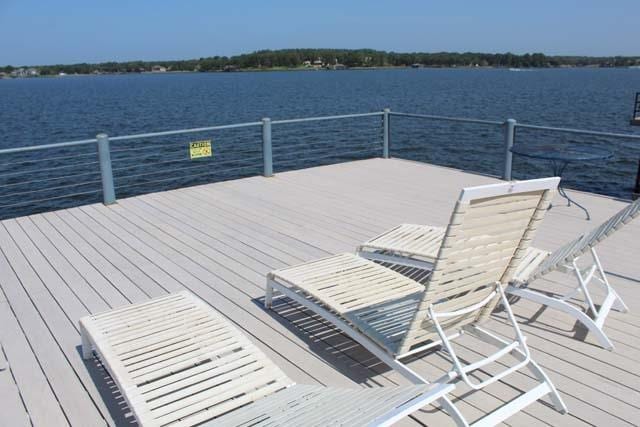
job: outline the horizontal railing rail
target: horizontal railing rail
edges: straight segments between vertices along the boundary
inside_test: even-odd
[[[83,145],[93,144],[97,143],[97,138],[81,140],[74,141],[46,144],[19,147],[3,149],[0,149],[0,155],[33,151],[38,151],[56,148],[63,148],[76,146]]]
[[[541,130],[545,130],[550,131],[564,133],[598,136],[606,137],[610,138],[623,139],[640,140],[640,134],[630,134],[607,132],[588,130],[568,128],[559,127],[555,127],[536,125],[527,124],[521,123],[515,123],[517,128]]]
[[[155,137],[180,135],[182,134],[199,133],[209,131],[233,129],[260,126],[264,123],[261,122],[247,122],[243,123],[205,127],[168,131],[164,131],[148,133],[129,135],[110,137],[110,141],[118,141],[138,139],[143,139]]]
[[[230,172],[258,174],[268,177],[274,175],[274,161],[283,169],[300,163],[304,167],[314,161],[340,161],[379,156],[385,158],[390,157],[392,132],[391,117],[414,119],[494,127],[502,133],[502,179],[512,179],[512,148],[516,140],[516,129],[555,132],[621,139],[640,140],[640,135],[528,124],[509,119],[503,121],[413,113],[398,112],[385,109],[373,112],[272,120],[268,117],[258,121],[116,136],[101,134],[91,139],[0,149],[0,217],[4,217],[2,209],[18,206],[28,207],[32,203],[45,203],[67,197],[74,198],[102,194],[102,203],[109,204],[117,201],[117,192],[130,188],[150,187],[154,189],[153,185],[175,181],[187,184],[195,177],[212,176],[213,170],[231,177]],[[220,148],[221,152],[216,153],[215,162],[193,161],[184,151],[186,141],[177,139],[182,135],[233,132],[252,132],[251,128],[257,131],[229,141],[228,147],[214,146],[214,151]],[[342,123],[337,127],[325,124],[308,129],[302,127],[330,121]],[[366,121],[377,117],[382,120],[371,122]],[[492,130],[489,134],[493,139],[496,134]],[[72,191],[65,194],[59,194],[64,190]],[[161,139],[170,142],[157,142]],[[45,182],[52,186],[44,187]],[[350,131],[343,131],[350,126]]]
[[[441,121],[458,122],[480,124],[495,126],[500,126],[505,123],[502,121],[488,120],[480,119],[466,118],[446,116],[435,115],[431,115],[412,113],[407,113],[390,111],[389,114],[393,116],[405,117],[418,118]]]
[[[348,119],[365,117],[382,116],[385,112],[370,112],[372,113],[367,113],[347,114],[343,115],[323,116],[303,118],[285,119],[277,120],[273,120],[271,124],[288,124],[308,122],[321,121],[331,120]]]

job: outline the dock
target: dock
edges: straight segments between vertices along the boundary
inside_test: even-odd
[[[353,252],[357,244],[399,223],[446,225],[461,187],[497,182],[495,178],[407,160],[377,158],[279,173],[270,178],[258,176],[125,198],[112,205],[95,204],[0,221],[0,426],[93,426],[134,424],[122,399],[98,361],[86,362],[81,359],[78,318],[188,288],[234,322],[294,380],[300,383],[355,387],[378,387],[408,382],[338,331],[286,299],[277,299],[274,312],[263,309],[265,276],[270,270],[341,252]],[[640,412],[640,223],[635,221],[597,247],[612,284],[630,307],[630,313],[611,312],[604,328],[616,347],[614,352],[605,351],[567,316],[521,300],[512,305],[535,357],[551,377],[569,406],[569,415],[556,413],[547,399],[535,403],[507,421],[512,426],[549,425],[578,426],[595,425],[618,426],[638,425]],[[537,236],[536,246],[551,250],[598,224],[623,207],[625,202],[602,196],[572,191],[571,197],[588,207],[594,219],[586,221],[581,211],[558,202],[548,214]],[[464,414],[473,420],[515,397],[534,382],[523,372],[473,394],[460,386],[453,396]],[[437,378],[451,365],[441,351],[415,360],[408,366],[427,378]],[[427,407],[402,421],[400,425],[453,425],[447,415],[435,407]],[[553,291],[565,290],[568,277],[556,272],[532,287]],[[490,321],[491,330],[510,334],[503,312],[495,312]],[[460,355],[473,360],[477,348],[465,348]]]

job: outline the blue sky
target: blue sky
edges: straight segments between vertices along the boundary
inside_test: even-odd
[[[531,1],[509,0],[443,1],[415,0],[375,1],[323,0],[310,2],[289,0],[183,0],[102,0],[0,0],[0,65],[25,65],[143,59],[147,60],[180,59],[219,55],[230,55],[261,49],[306,47],[371,48],[404,52],[421,51],[543,52],[549,54],[588,55],[640,55],[638,19],[640,15],[639,0],[537,0]]]

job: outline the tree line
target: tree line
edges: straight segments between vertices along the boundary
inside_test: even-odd
[[[523,54],[503,53],[455,53],[449,52],[427,53],[420,52],[408,53],[389,52],[369,49],[283,49],[281,50],[264,50],[232,56],[216,56],[196,59],[164,61],[137,61],[48,65],[35,66],[41,75],[106,73],[143,72],[152,71],[152,66],[161,66],[170,71],[225,71],[246,69],[301,68],[306,61],[322,63],[322,67],[341,64],[347,67],[421,66],[430,67],[465,67],[469,66],[527,68],[574,66],[622,67],[640,65],[640,57],[626,57],[548,56],[542,53]],[[11,73],[17,66],[0,67],[0,72]]]

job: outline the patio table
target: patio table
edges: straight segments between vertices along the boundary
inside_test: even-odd
[[[579,163],[603,161],[611,158],[613,155],[611,151],[599,147],[581,146],[566,144],[517,144],[510,149],[512,153],[525,157],[550,161],[553,169],[553,176],[557,176],[561,178],[570,163]],[[567,206],[574,204],[585,212],[587,220],[590,220],[590,214],[586,208],[571,198],[566,191],[561,180],[558,189],[558,193],[567,200]]]

